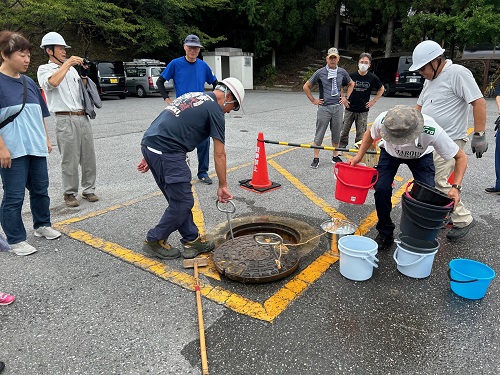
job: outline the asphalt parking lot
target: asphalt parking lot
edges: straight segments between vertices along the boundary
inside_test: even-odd
[[[259,195],[241,188],[237,181],[251,178],[258,131],[268,140],[301,143],[312,142],[317,111],[302,92],[247,91],[243,113],[236,112],[226,116],[228,181],[237,211],[231,216],[235,224],[256,218],[286,223],[300,223],[313,230],[303,236],[314,245],[303,249],[297,269],[290,276],[270,283],[244,284],[219,275],[212,264],[201,271],[203,309],[210,374],[222,375],[389,374],[497,374],[500,369],[500,283],[495,278],[482,301],[465,300],[449,290],[448,261],[457,258],[475,259],[500,271],[499,242],[500,196],[485,194],[483,189],[494,184],[494,152],[493,123],[497,116],[494,100],[487,99],[488,150],[480,160],[470,155],[462,197],[478,223],[465,239],[450,243],[442,230],[439,235],[440,246],[429,278],[415,279],[399,274],[391,252],[378,254],[379,266],[368,281],[356,282],[341,276],[337,259],[328,249],[321,223],[331,217],[344,217],[358,224],[358,234],[374,238],[376,218],[372,191],[363,205],[351,205],[334,199],[335,183],[330,153],[321,151],[319,169],[311,170],[312,150],[265,144],[269,179],[282,185],[279,189]],[[147,229],[156,224],[166,205],[150,174],[139,174],[135,168],[141,157],[139,144],[143,133],[164,106],[160,96],[146,98],[106,99],[93,122],[98,164],[97,203],[82,202],[79,208],[65,207],[60,188],[60,161],[56,146],[49,158],[52,224],[65,234],[52,242],[34,238],[28,202],[23,210],[29,241],[40,250],[29,258],[1,252],[0,290],[14,294],[18,298],[12,305],[0,307],[0,360],[6,362],[5,374],[39,375],[98,374],[201,374],[201,369],[193,276],[191,269],[184,269],[181,260],[161,261],[149,259],[140,251]],[[216,185],[206,186],[194,181],[195,215],[199,228],[210,238],[228,232],[227,217],[216,209]],[[400,197],[412,175],[402,167],[394,183],[393,218],[397,224],[401,215]],[[380,99],[370,112],[369,121],[396,104],[415,105],[416,98],[401,96]],[[196,173],[196,153],[190,153],[191,169]],[[179,237],[174,234],[169,242],[177,245]],[[47,122],[55,145],[51,119]],[[212,162],[210,174],[216,180]]]

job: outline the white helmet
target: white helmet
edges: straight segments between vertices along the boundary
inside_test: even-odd
[[[67,45],[65,41],[61,35],[59,33],[55,32],[48,32],[42,39],[40,47],[44,50],[46,46],[55,45],[60,45],[65,47],[66,48],[71,48],[71,46]]]
[[[409,69],[411,71],[415,71],[421,68],[428,63],[438,57],[442,55],[445,51],[437,42],[431,40],[427,40],[418,44],[414,49],[412,59],[413,63]]]
[[[238,111],[240,108],[242,104],[245,95],[245,91],[243,86],[241,82],[237,79],[233,77],[229,77],[227,78],[222,80],[221,83],[228,87],[231,92],[237,101],[239,106],[235,106],[234,111]]]

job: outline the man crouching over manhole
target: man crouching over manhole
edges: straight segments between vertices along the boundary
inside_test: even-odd
[[[388,111],[380,114],[374,121],[372,127],[365,132],[358,154],[348,161],[352,165],[359,163],[365,153],[373,143],[374,139],[382,138],[380,157],[377,167],[378,173],[378,180],[374,187],[375,192],[374,196],[378,220],[376,227],[378,234],[375,239],[379,251],[389,250],[394,240],[393,234],[395,226],[390,216],[392,208],[392,184],[400,164],[407,164],[415,179],[433,187],[435,171],[433,160],[433,150],[446,160],[455,159],[454,184],[448,193],[449,198],[455,201],[454,208],[460,200],[461,183],[467,166],[467,156],[436,122],[430,117],[411,107],[398,105]]]
[[[227,187],[226,176],[225,125],[224,113],[240,110],[244,96],[244,87],[238,79],[230,77],[222,80],[211,93],[195,92],[187,93],[177,98],[165,108],[146,131],[141,142],[142,159],[136,168],[142,173],[151,170],[157,184],[167,200],[168,206],[158,224],[148,231],[142,250],[148,255],[163,259],[173,259],[181,256],[181,251],[167,242],[171,233],[178,230],[181,236],[182,254],[183,258],[193,258],[202,253],[214,250],[214,243],[201,237],[193,219],[192,210],[194,203],[191,184],[191,172],[186,160],[188,152],[193,151],[201,142],[209,137],[213,138],[215,170],[220,184],[217,191],[218,200],[223,203],[233,198]]]

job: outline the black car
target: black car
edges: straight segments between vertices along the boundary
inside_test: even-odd
[[[424,81],[424,78],[416,71],[410,71],[408,70],[412,63],[412,56],[394,56],[396,57],[380,58],[376,58],[372,60],[371,67],[372,72],[380,79],[385,89],[383,96],[387,97],[392,96],[397,92],[402,93],[408,92],[414,97],[418,97],[422,90]]]
[[[101,97],[106,96],[117,96],[121,99],[126,99],[128,91],[126,80],[124,65],[122,61],[91,61],[89,68],[88,76],[95,82]]]

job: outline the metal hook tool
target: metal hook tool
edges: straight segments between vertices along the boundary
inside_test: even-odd
[[[228,224],[230,229],[231,237],[234,241],[234,236],[233,232],[230,218],[230,214],[234,214],[236,210],[235,203],[234,205],[233,201],[229,200],[225,203],[227,207],[228,204],[233,207],[230,207],[227,209],[221,208],[219,205],[221,202],[220,203],[218,199],[216,202],[216,206],[219,211],[222,212],[226,213]]]
[[[279,270],[281,267],[281,246],[283,243],[283,239],[280,235],[273,233],[258,233],[254,235],[253,234],[253,238],[256,243],[260,245],[268,245],[274,254],[276,258],[276,264]],[[280,250],[280,254],[278,255],[274,247],[279,245]]]

